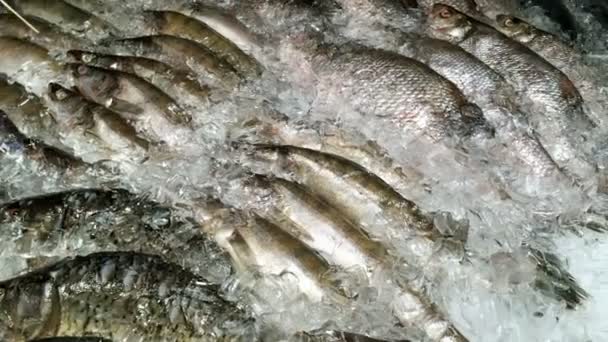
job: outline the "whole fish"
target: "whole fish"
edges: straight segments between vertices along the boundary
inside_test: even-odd
[[[167,95],[157,88],[137,76],[119,71],[102,69],[81,64],[73,64],[70,66],[77,87],[80,93],[87,99],[104,106],[110,110],[119,114],[134,125],[137,131],[151,141],[158,142],[162,141],[172,144],[178,139],[183,140],[183,136],[177,137],[176,133],[180,131],[189,132],[188,124],[192,117]]]
[[[568,70],[577,63],[580,63],[582,57],[576,51],[572,45],[565,42],[555,35],[537,28],[525,21],[516,17],[508,15],[498,15],[496,18],[496,28],[502,33],[514,40],[524,45],[539,55],[559,69],[569,75]]]
[[[584,132],[594,129],[595,125],[587,116],[583,109],[582,99],[577,89],[567,76],[532,51],[489,26],[475,20],[446,5],[439,4],[434,6],[428,19],[429,33],[436,38],[442,39],[458,45],[495,70],[514,86],[516,91],[522,95],[526,104],[530,106],[530,121],[539,134],[541,142],[556,162],[578,176],[585,175],[594,172],[594,166],[584,160],[583,151],[578,151],[574,146],[586,138]],[[571,132],[576,128],[578,132]]]
[[[210,91],[209,87],[200,85],[192,76],[187,73],[181,71],[175,70],[168,65],[151,59],[138,57],[105,55],[87,51],[70,50],[67,54],[77,62],[101,68],[120,71],[138,76],[158,88],[181,104],[193,104],[204,103],[208,101]]]
[[[49,86],[49,101],[56,112],[55,116],[56,120],[61,122],[63,127],[72,134],[76,131],[82,131],[81,135],[91,137],[96,143],[100,152],[104,149],[108,149],[112,160],[124,158],[134,161],[141,161],[146,155],[149,143],[138,136],[134,128],[127,123],[121,116],[96,103],[90,102],[86,100],[78,94],[52,82]]]
[[[147,26],[148,34],[160,34],[180,37],[194,41],[204,46],[216,55],[232,65],[239,73],[245,77],[254,77],[260,73],[260,69],[256,61],[246,54],[235,45],[212,29],[204,23],[198,20],[180,13],[171,11],[149,11],[145,13],[144,18]]]
[[[279,178],[271,179],[260,176],[256,176],[249,181],[253,192],[265,194],[264,198],[270,198],[267,203],[253,204],[258,207],[257,213],[286,231],[320,254],[330,263],[345,269],[353,269],[358,268],[370,272],[379,265],[387,262],[388,253],[380,243],[371,239],[360,228],[343,218],[340,212],[327,203],[316,198],[300,185]]]
[[[72,258],[33,272],[0,283],[0,338],[5,341],[25,341],[38,338],[70,336],[92,336],[116,340],[195,341],[254,341],[255,333],[250,316],[241,309],[221,297],[218,286],[209,284],[207,280],[197,276],[175,264],[165,262],[161,257],[127,252],[107,252]]]
[[[445,236],[435,224],[433,218],[428,214],[421,211],[415,203],[403,197],[381,179],[354,163],[343,158],[293,146],[260,146],[253,153],[253,158],[271,164],[273,169],[303,185],[317,196],[337,209],[351,222],[363,228],[367,233],[376,238],[383,239],[393,235],[406,236],[411,243],[411,252],[417,260],[426,260],[434,253],[437,243],[445,242]],[[454,231],[449,233],[462,240],[466,240],[466,228],[456,225],[451,227]]]
[[[203,79],[229,87],[233,87],[239,84],[239,79],[235,71],[231,66],[220,59],[206,47],[195,42],[186,39],[165,35],[154,35],[144,37],[124,39],[112,41],[107,50],[119,55],[126,55],[149,58],[165,63],[178,70],[186,72],[193,72]]]
[[[30,17],[37,17],[55,25],[65,31],[94,40],[98,40],[117,33],[117,29],[103,20],[64,1],[60,0],[50,2],[43,0],[20,0],[15,2],[15,9],[21,14]]]
[[[292,274],[297,278],[297,286],[311,301],[320,301],[324,299],[331,299],[342,303],[346,300],[339,285],[329,278],[330,268],[329,264],[316,253],[298,240],[277,226],[255,215],[251,218],[245,217],[241,223],[229,230],[218,230],[216,234],[218,242],[229,252],[237,270],[241,272],[248,272],[257,271],[265,275],[279,275],[287,273]]]
[[[31,17],[25,18],[41,32],[39,33],[35,32],[23,24],[21,20],[12,14],[0,13],[0,36],[12,37],[28,41],[46,48],[50,50],[73,49],[78,47],[87,46],[83,40],[65,33],[57,26],[37,18]]]
[[[558,178],[564,178],[558,166],[535,136],[518,127],[527,125],[524,114],[518,113],[518,106],[514,103],[515,91],[511,85],[499,74],[474,56],[461,48],[448,42],[436,39],[421,38],[413,41],[411,45],[412,57],[428,65],[434,70],[455,84],[466,95],[468,99],[481,107],[487,119],[496,129],[499,136],[505,140],[516,153],[516,157],[538,176],[554,176]]]
[[[57,130],[57,124],[53,115],[37,96],[29,93],[25,90],[23,86],[17,83],[11,83],[4,75],[0,75],[0,107],[23,135],[35,140],[42,141],[49,145],[65,150],[71,150],[61,142]]]
[[[68,254],[83,254],[102,251],[135,251],[159,255],[193,272],[214,281],[220,281],[227,277],[231,269],[229,259],[211,239],[201,232],[197,225],[179,218],[172,210],[122,190],[75,190],[19,200],[0,206],[0,232],[2,249],[7,253],[15,253],[41,259]]]
[[[374,115],[387,119],[410,133],[426,136],[436,141],[448,138],[464,139],[473,135],[491,136],[494,132],[485,119],[481,110],[476,105],[469,103],[457,87],[424,64],[398,54],[379,50],[355,49],[351,51],[339,51],[332,54],[319,53],[312,58],[311,65],[315,73],[322,82],[340,90],[345,98],[352,104],[354,108],[367,115]]]

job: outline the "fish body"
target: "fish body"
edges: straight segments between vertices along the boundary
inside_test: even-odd
[[[50,50],[75,48],[78,46],[84,46],[85,42],[78,38],[62,32],[59,27],[45,21],[32,17],[27,17],[27,20],[38,29],[40,33],[35,32],[23,24],[21,20],[12,14],[4,13],[0,13],[0,36],[12,37],[28,41],[35,44],[42,46]]]
[[[30,17],[37,17],[55,25],[65,31],[78,35],[83,35],[87,38],[100,38],[118,32],[116,28],[99,18],[64,1],[59,0],[50,2],[45,0],[20,0],[16,2],[16,9],[21,14]]]
[[[341,300],[346,299],[337,290],[336,285],[328,279],[330,268],[329,264],[316,253],[294,237],[275,225],[255,215],[252,219],[247,218],[243,224],[239,224],[229,237],[219,243],[228,250],[237,269],[242,272],[257,271],[262,274],[276,276],[291,274],[297,278],[297,286],[311,301],[319,301],[330,298]]]
[[[502,33],[514,40],[524,45],[552,64],[560,70],[569,75],[568,71],[575,65],[581,61],[581,56],[576,51],[573,46],[565,42],[555,35],[537,28],[523,20],[513,16],[505,15],[500,15],[496,17],[496,28]]]
[[[429,33],[435,37],[458,45],[500,74],[513,85],[530,108],[529,119],[533,126],[539,133],[541,142],[556,162],[562,166],[568,168],[577,175],[590,173],[593,166],[584,160],[584,151],[578,151],[574,145],[585,139],[585,134],[580,132],[589,132],[596,124],[589,119],[584,111],[581,95],[568,77],[548,62],[521,44],[511,39],[489,26],[475,20],[448,6],[439,4],[434,6],[429,18]],[[579,165],[572,164],[575,160]],[[578,132],[571,132],[576,128]]]
[[[152,28],[150,33],[167,35],[179,37],[194,41],[204,46],[220,58],[232,65],[239,73],[245,77],[253,77],[259,74],[260,70],[255,60],[250,57],[241,50],[234,44],[219,34],[204,23],[198,20],[180,13],[171,11],[151,11],[146,13],[146,21]]]
[[[345,98],[351,102],[356,109],[367,115],[374,115],[385,118],[413,134],[425,135],[436,141],[447,137],[462,138],[476,134],[491,135],[492,129],[485,120],[481,111],[476,105],[469,103],[457,87],[424,64],[401,55],[381,50],[357,49],[350,51],[337,53],[333,56],[326,56],[312,61],[313,69],[322,81],[342,90]]]
[[[162,141],[172,144],[175,140],[185,138],[175,136],[176,132],[189,130],[188,124],[191,119],[188,113],[177,104],[167,95],[157,88],[137,76],[122,72],[77,64],[71,66],[78,90],[85,98],[118,113],[134,125],[137,131],[152,141],[157,142]]]
[[[218,287],[174,264],[168,263],[158,256],[125,252],[106,252],[67,259],[51,266],[0,283],[0,338],[16,342],[39,338],[62,336],[93,336],[115,340],[194,341],[253,341],[251,320],[247,314],[218,294]]]
[[[43,141],[51,146],[54,146],[60,149],[69,150],[69,148],[61,143],[57,131],[56,121],[51,112],[42,102],[40,98],[27,92],[23,86],[17,83],[12,83],[4,76],[0,76],[0,110],[3,110],[13,123],[23,135],[35,140]]]
[[[435,225],[431,216],[425,213],[413,202],[403,197],[380,178],[370,173],[358,165],[342,158],[306,149],[289,146],[271,146],[258,148],[254,153],[254,158],[271,163],[272,168],[301,184],[317,196],[337,209],[351,222],[359,226],[373,237],[383,240],[394,234],[403,237],[407,237],[412,243],[412,254],[418,260],[424,260],[433,254],[433,245],[445,237]]]
[[[207,48],[195,42],[186,39],[165,35],[155,35],[143,37],[123,39],[114,41],[110,50],[111,51],[120,55],[131,55],[153,59],[167,64],[178,70],[186,72],[193,72],[203,79],[228,87],[234,87],[240,82],[235,70],[228,64],[223,61],[219,58]]]
[[[210,280],[217,281],[226,278],[231,270],[229,258],[210,238],[200,231],[196,225],[180,219],[169,209],[122,190],[103,191],[86,189],[62,192],[10,202],[0,206],[0,222],[3,250],[7,253],[11,252],[35,258],[43,258],[49,256],[63,256],[67,253],[81,255],[92,252],[109,251],[135,251],[159,255],[197,274],[203,275]]]
[[[524,114],[518,113],[519,109],[512,99],[515,97],[515,90],[502,76],[474,56],[463,49],[448,42],[436,39],[421,38],[412,43],[412,56],[429,66],[457,86],[471,102],[478,104],[482,109],[487,119],[496,129],[499,136],[507,141],[514,150],[517,157],[537,175],[542,176],[547,176],[551,175],[561,177],[559,167],[535,136],[518,127],[528,125]],[[517,121],[523,121],[520,125]]]
[[[160,89],[172,98],[181,103],[191,104],[204,103],[208,100],[210,90],[208,86],[201,85],[189,74],[181,71],[175,70],[168,65],[151,59],[138,57],[105,55],[87,51],[82,51],[72,50],[67,53],[77,62],[106,69],[120,71],[132,74],[137,76]]]
[[[82,135],[91,137],[94,141],[98,142],[99,150],[108,149],[113,158],[125,157],[134,161],[141,160],[145,157],[149,144],[146,140],[139,138],[134,128],[127,123],[119,114],[115,113],[100,105],[86,100],[78,94],[59,85],[54,83],[49,86],[50,98],[56,113],[57,121],[63,121],[66,131],[82,130]]]
[[[361,229],[342,217],[341,213],[331,206],[309,193],[301,185],[281,179],[268,179],[257,175],[253,181],[255,186],[261,191],[269,191],[272,199],[270,208],[265,209],[263,202],[258,213],[301,241],[320,254],[330,263],[345,269],[362,269],[369,273],[377,266],[387,261],[387,251],[379,242],[371,240]]]

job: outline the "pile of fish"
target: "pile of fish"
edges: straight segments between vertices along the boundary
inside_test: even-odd
[[[565,31],[546,31],[525,20],[526,8],[512,2],[482,0],[356,0],[168,1],[14,0],[0,16],[0,280],[0,341],[442,341],[535,340],[507,329],[496,328],[473,298],[484,291],[527,321],[578,310],[594,300],[572,274],[553,243],[557,237],[604,239],[608,226],[606,119],[608,92],[598,67],[587,57],[599,52],[575,48],[586,36],[574,15],[559,23]],[[492,336],[478,329],[485,324],[496,331]]]

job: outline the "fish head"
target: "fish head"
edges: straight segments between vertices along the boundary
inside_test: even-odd
[[[117,77],[110,72],[103,69],[89,66],[82,64],[75,63],[69,65],[73,77],[77,88],[84,97],[92,101],[105,104],[107,102],[112,100],[114,95],[119,89],[119,82]]]
[[[82,50],[69,50],[67,53],[68,58],[73,61],[77,63],[91,64],[95,65],[98,58],[98,55],[94,53],[89,52]]]
[[[473,27],[473,23],[469,17],[450,6],[443,4],[434,4],[427,17],[426,31],[431,37],[448,41],[452,43],[457,44],[464,40]]]
[[[507,36],[515,39],[521,42],[526,43],[530,41],[534,38],[532,30],[532,26],[523,20],[513,16],[500,14],[496,16],[496,29]]]
[[[56,83],[51,82],[48,87],[48,95],[50,100],[57,103],[61,103],[65,104],[69,102],[74,98],[78,97],[75,92],[64,87]]]

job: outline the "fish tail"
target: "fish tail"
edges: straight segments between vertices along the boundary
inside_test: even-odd
[[[582,304],[585,300],[589,298],[589,294],[579,285],[573,275],[568,272],[562,262],[556,255],[538,250],[534,248],[528,247],[528,257],[535,263],[537,271],[536,279],[534,283],[535,288],[541,292],[560,301],[566,302],[568,309],[573,309]]]

